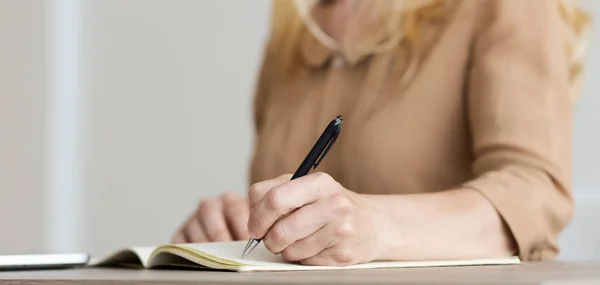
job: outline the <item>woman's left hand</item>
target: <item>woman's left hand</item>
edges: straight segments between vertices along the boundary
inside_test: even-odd
[[[376,205],[362,196],[344,188],[327,173],[315,173],[290,181],[289,175],[255,184],[249,189],[250,211],[248,226],[250,235],[255,238],[263,238],[264,245],[271,252],[282,255],[286,260],[299,262],[308,265],[348,265],[371,261],[379,257],[383,248],[382,236],[388,224],[387,219]]]

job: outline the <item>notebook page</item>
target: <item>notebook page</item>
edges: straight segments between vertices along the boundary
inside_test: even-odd
[[[121,265],[133,265],[140,262],[143,267],[147,267],[148,260],[155,247],[133,247],[126,249],[121,250],[113,253],[109,256],[103,259],[96,260],[90,263],[91,266]]]
[[[284,271],[307,270],[357,269],[380,268],[419,267],[454,266],[491,265],[517,264],[521,262],[517,257],[493,259],[467,260],[427,261],[419,261],[415,262],[403,261],[398,262],[390,261],[378,261],[355,265],[342,267],[326,266],[308,266],[285,261],[280,255],[276,255],[269,252],[262,243],[256,247],[252,253],[242,259],[241,254],[246,244],[246,241],[237,242],[205,243],[180,245],[180,246],[192,248],[217,257],[233,261],[242,264],[238,270],[241,271]]]
[[[287,263],[280,255],[273,254],[266,249],[262,243],[255,248],[256,249],[243,259],[240,257],[246,245],[247,241],[235,241],[233,242],[217,242],[207,243],[185,244],[179,244],[178,246],[191,248],[220,258],[225,259],[246,265],[258,265]]]
[[[147,265],[148,260],[152,252],[154,251],[155,247],[132,247],[131,250],[136,253],[136,254],[140,259],[145,268]]]

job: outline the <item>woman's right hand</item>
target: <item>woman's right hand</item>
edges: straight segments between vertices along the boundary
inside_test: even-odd
[[[249,239],[248,229],[247,225],[249,214],[249,203],[247,198],[243,198],[236,194],[228,192],[220,196],[206,199],[201,201],[197,209],[173,237],[172,243],[189,243],[210,242],[240,240],[245,240]]]

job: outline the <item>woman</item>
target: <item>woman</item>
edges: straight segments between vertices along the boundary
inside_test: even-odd
[[[522,260],[544,260],[554,258],[558,253],[557,237],[570,220],[573,209],[571,194],[571,113],[580,67],[581,39],[588,19],[568,3],[557,0],[504,1],[490,0],[432,0],[376,1],[336,0],[330,1],[274,1],[273,29],[264,60],[255,100],[256,143],[251,168],[250,200],[230,194],[202,201],[197,211],[174,237],[174,242],[224,241],[261,237],[267,249],[289,260],[314,265],[345,265],[378,260],[417,260],[479,258],[519,255]],[[338,114],[344,115],[343,130],[335,145],[316,173],[291,181],[289,173],[293,173],[325,126]]]

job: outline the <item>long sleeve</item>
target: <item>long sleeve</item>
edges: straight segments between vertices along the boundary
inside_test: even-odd
[[[477,190],[491,202],[508,226],[518,245],[520,257],[524,260],[544,260],[554,258],[558,253],[557,237],[571,218],[573,209],[571,194],[571,152],[572,104],[568,88],[568,67],[558,0],[496,0],[480,2],[487,14],[482,14],[481,26],[476,35],[468,88],[468,115],[472,137],[473,153],[475,157],[473,168],[476,178],[463,185]]]

